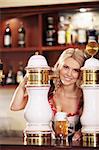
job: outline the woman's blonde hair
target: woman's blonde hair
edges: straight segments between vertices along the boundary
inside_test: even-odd
[[[72,48],[67,48],[69,49],[64,50],[62,54],[60,56],[58,60],[54,66],[53,71],[54,76],[53,74],[54,77],[53,80],[55,87],[56,90],[60,85],[61,83],[60,79],[59,74],[60,69],[63,67],[64,63],[64,62],[66,59],[71,57],[77,61],[80,65],[80,67],[82,67],[85,59],[83,51],[77,48],[76,49]],[[80,80],[80,76],[79,74],[79,79],[78,79],[80,82],[81,78]],[[79,86],[79,84],[76,85]]]

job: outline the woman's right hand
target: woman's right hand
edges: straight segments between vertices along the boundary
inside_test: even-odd
[[[19,85],[20,86],[24,89],[25,89],[25,86],[27,82],[28,77],[27,79],[27,74],[26,74],[23,79]]]

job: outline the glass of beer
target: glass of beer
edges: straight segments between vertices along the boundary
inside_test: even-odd
[[[66,138],[68,134],[68,125],[67,114],[64,112],[57,112],[54,119],[54,124],[55,138],[57,139],[61,139],[66,140]]]

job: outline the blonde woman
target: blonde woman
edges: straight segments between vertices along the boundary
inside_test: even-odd
[[[62,53],[55,65],[53,70],[55,78],[53,78],[53,82],[55,87],[53,92],[49,94],[49,102],[53,111],[54,114],[58,111],[66,112],[67,114],[70,125],[73,130],[73,132],[76,131],[74,135],[73,140],[77,140],[80,139],[81,133],[79,129],[81,128],[81,126],[79,122],[81,114],[82,114],[83,106],[83,95],[82,91],[80,87],[81,81],[81,76],[80,69],[83,65],[84,61],[84,55],[82,51],[78,49],[69,48]]]

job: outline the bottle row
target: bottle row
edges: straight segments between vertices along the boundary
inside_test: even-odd
[[[15,73],[13,69],[13,66],[11,65],[8,66],[8,72],[5,74],[4,72],[5,76],[3,79],[1,84],[4,85],[15,85],[20,83],[23,79],[26,73],[25,68],[24,70],[23,62],[20,61],[19,64],[17,72]]]
[[[89,40],[96,40],[99,44],[99,30],[97,30],[91,25],[92,26],[86,29],[87,28],[83,27],[75,28],[72,23],[72,18],[73,17],[69,16],[66,18],[63,16],[59,16],[58,24],[56,26],[55,22],[55,18],[52,16],[47,16],[45,22],[46,22],[46,26],[44,26],[43,39],[43,45],[49,46],[58,45],[74,44],[78,43],[79,44],[87,44]],[[18,42],[17,43],[18,47],[25,47],[26,41],[26,30],[24,24],[23,26],[23,21],[22,23],[21,21],[20,26],[18,29],[18,39],[16,36]],[[5,28],[4,37],[4,47],[11,47],[12,45],[12,33],[11,28],[9,23],[7,23]]]
[[[9,23],[7,23],[5,28],[4,37],[4,47],[11,47],[12,45],[12,33],[11,28]],[[25,29],[22,21],[20,24],[20,27],[18,29],[18,40],[17,41],[19,42],[17,43],[18,47],[25,47]]]
[[[74,28],[72,24],[72,20],[71,16],[67,16],[69,17],[65,19],[64,15],[59,17],[58,26],[58,30],[55,30],[54,22],[55,22],[53,17],[49,16],[46,21],[47,21],[47,28],[45,34],[45,45],[51,46],[54,45],[59,44],[57,45],[73,44],[77,43],[80,44],[87,44],[90,40],[94,40],[98,42],[99,42],[99,31],[94,28],[93,26],[89,27],[89,29],[84,28],[86,27]]]

